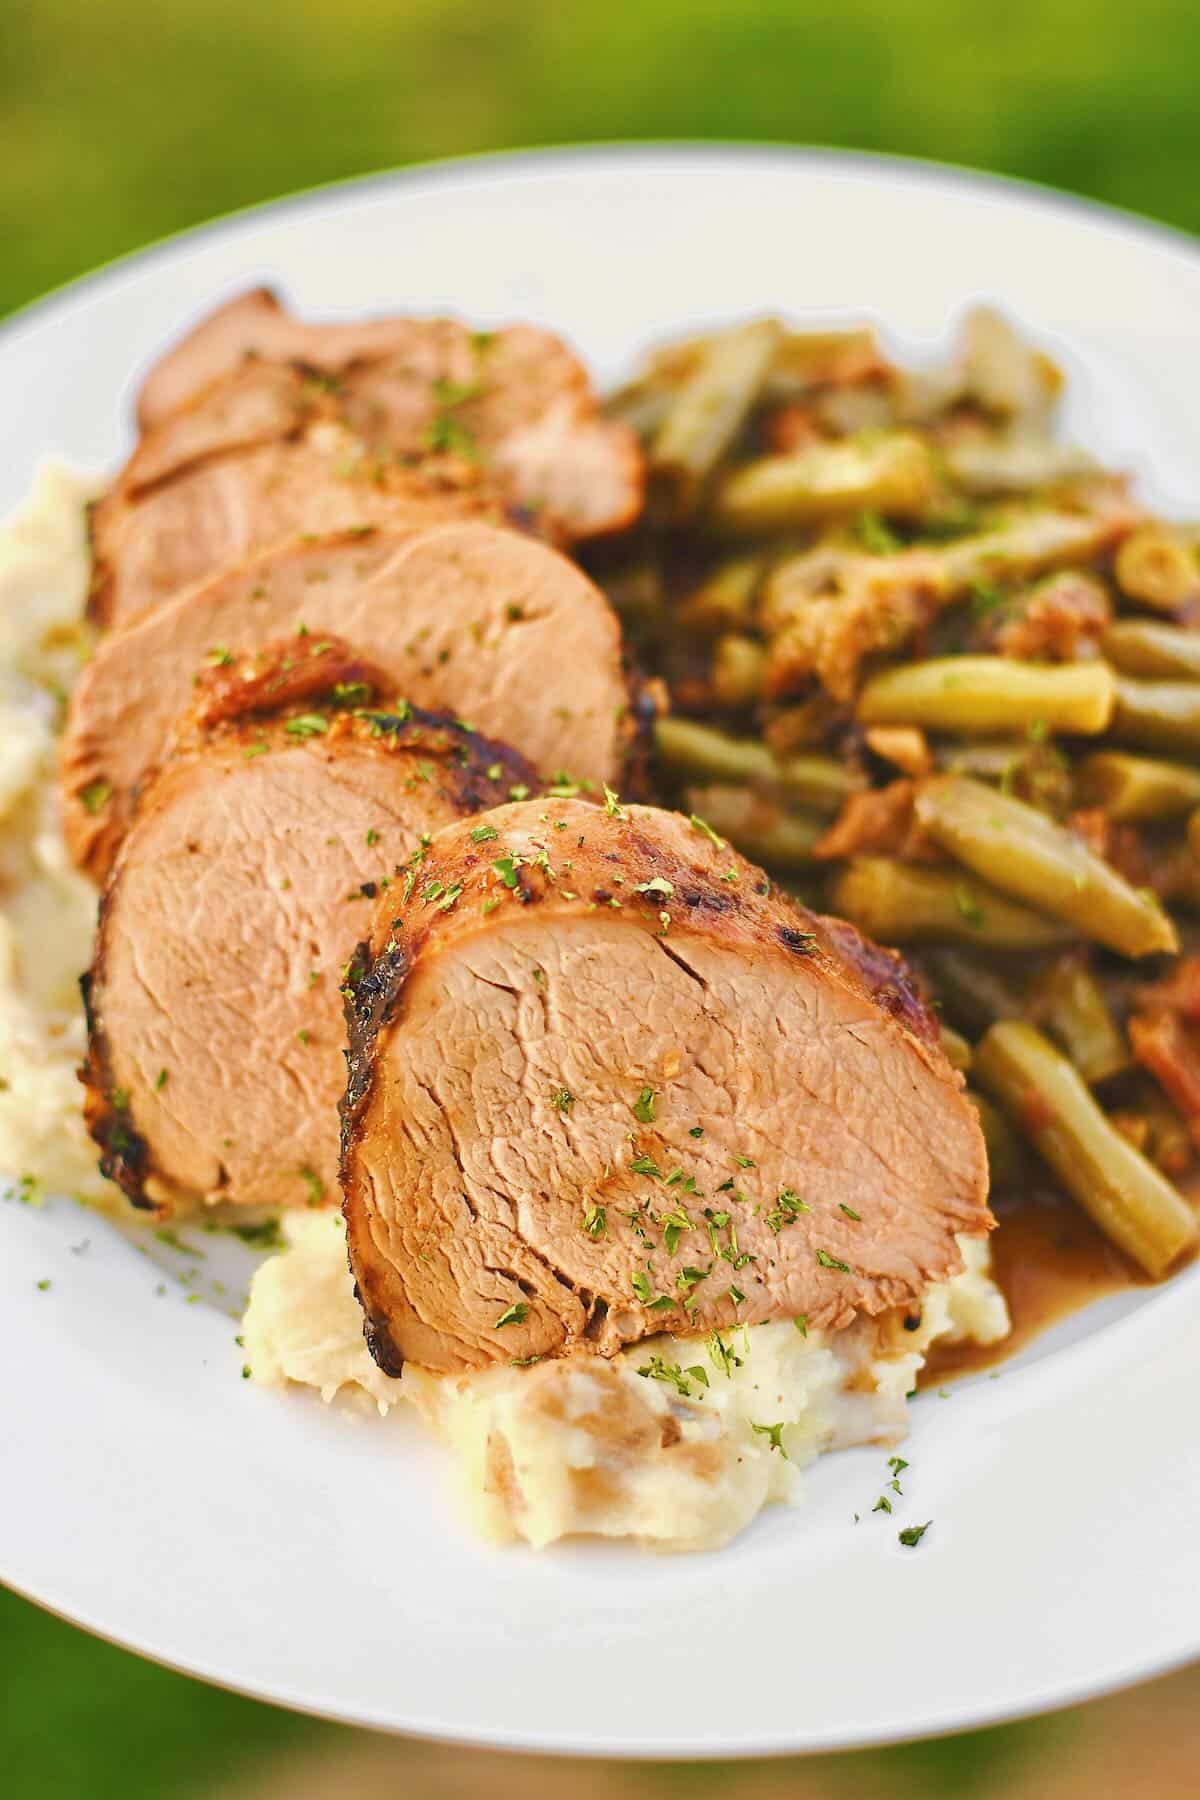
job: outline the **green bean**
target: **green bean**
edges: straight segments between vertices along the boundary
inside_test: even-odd
[[[910,724],[945,732],[984,735],[1005,731],[1024,733],[1032,727],[1042,730],[1092,734],[1105,730],[1112,712],[1114,679],[1106,665],[1097,661],[1058,665],[1024,663],[1001,656],[954,656],[891,666],[867,681],[859,694],[856,711],[862,724]]]
[[[1141,681],[1122,676],[1117,678],[1115,701],[1109,735],[1118,742],[1152,750],[1200,757],[1200,682]]]
[[[1200,598],[1200,559],[1181,533],[1164,524],[1153,523],[1136,530],[1122,544],[1115,557],[1114,571],[1119,586],[1128,597],[1146,605],[1173,612]]]
[[[1179,949],[1175,928],[1153,895],[1135,889],[1076,836],[1031,806],[966,777],[945,774],[925,782],[918,793],[915,806],[917,820],[941,848],[1003,892],[1073,926],[1082,935],[1132,957]]]
[[[927,972],[944,1014],[973,1040],[999,1019],[1023,1017],[1024,1012],[1023,984],[990,959],[986,961],[965,950],[944,946],[923,951],[920,964]]]
[[[719,706],[733,708],[748,706],[761,696],[767,654],[764,646],[757,640],[740,633],[725,633],[714,647],[710,670],[710,679],[714,696]]]
[[[763,744],[734,737],[692,720],[669,715],[656,723],[656,742],[659,755],[670,771],[681,779],[779,786],[802,805],[827,813],[837,813],[848,796],[866,786],[865,778],[830,756],[799,754],[776,759]]]
[[[749,860],[780,870],[806,868],[815,862],[811,851],[824,832],[826,822],[813,814],[793,814],[755,795],[745,788],[717,785],[686,790],[687,808],[711,829],[732,842]]]
[[[1063,1047],[1087,1084],[1094,1085],[1131,1066],[1132,1058],[1127,1041],[1117,1025],[1100,985],[1087,967],[1072,955],[1059,959],[1034,986],[1030,996],[1030,1012]]]
[[[1200,771],[1187,766],[1116,751],[1095,751],[1084,758],[1075,770],[1075,798],[1079,805],[1101,807],[1111,821],[1149,822],[1173,819],[1200,806]]]
[[[856,328],[848,331],[836,330],[785,334],[778,348],[768,381],[768,391],[772,398],[791,399],[832,385],[861,380],[882,365],[875,333],[870,328]]]
[[[897,944],[950,943],[990,946],[995,949],[1040,949],[1063,944],[1068,935],[1059,923],[1014,902],[963,872],[879,857],[854,858],[831,884],[830,910],[848,917],[870,937]]]
[[[949,595],[962,595],[981,583],[1004,583],[1026,578],[1062,565],[1086,561],[1109,547],[1121,528],[1122,516],[1111,512],[1073,513],[1043,509],[1017,515],[1004,524],[946,545],[939,554]]]
[[[1014,1186],[1026,1174],[1026,1157],[1022,1143],[1003,1112],[984,1095],[969,1089],[966,1097],[977,1111],[987,1150],[991,1192]]]
[[[954,1069],[964,1073],[969,1070],[972,1060],[972,1048],[968,1040],[951,1027],[942,1022],[939,1029],[940,1046],[947,1060]]]
[[[1019,437],[991,437],[978,441],[968,440],[958,445],[948,445],[944,453],[945,464],[956,486],[974,496],[999,496],[1063,483],[1095,472],[1096,462],[1083,452],[1050,439]]]
[[[694,510],[706,482],[743,427],[761,391],[782,335],[778,321],[763,319],[747,322],[711,339],[697,367],[679,389],[652,442],[648,460],[657,485],[668,492],[672,512],[680,517]]]
[[[897,517],[918,517],[934,495],[933,462],[927,445],[911,432],[879,433],[859,440],[820,443],[790,453],[766,457],[734,469],[718,484],[713,503],[712,520],[719,530],[748,535],[768,534],[788,527],[814,524],[866,509]]]
[[[998,1102],[1100,1229],[1153,1278],[1160,1278],[1181,1253],[1196,1241],[1197,1223],[1191,1208],[1163,1175],[1113,1127],[1070,1062],[1036,1028],[1024,1022],[1008,1021],[991,1027],[977,1048],[972,1072],[986,1091]]]
[[[644,380],[638,380],[621,389],[608,400],[607,409],[611,415],[625,423],[644,443],[652,438],[660,428],[672,405],[673,395],[667,387]]]
[[[1124,673],[1136,676],[1200,680],[1200,632],[1154,620],[1123,618],[1111,624],[1104,636],[1102,648],[1106,658]]]
[[[727,630],[739,628],[750,620],[763,567],[759,558],[737,558],[721,563],[703,583],[680,603],[675,616],[677,624],[685,631],[705,635],[715,635]]]

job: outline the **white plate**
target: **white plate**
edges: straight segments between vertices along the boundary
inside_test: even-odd
[[[847,1746],[962,1728],[1064,1703],[1163,1669],[1200,1652],[1200,1268],[1159,1292],[1107,1303],[1052,1335],[1001,1375],[917,1401],[906,1484],[912,1519],[935,1523],[917,1552],[898,1546],[894,1519],[864,1517],[880,1487],[881,1453],[837,1455],[812,1471],[804,1510],[774,1510],[719,1556],[660,1560],[619,1547],[492,1553],[466,1538],[446,1502],[439,1453],[407,1418],[372,1426],[242,1383],[232,1321],[217,1307],[154,1294],[158,1274],[130,1242],[66,1204],[0,1211],[0,1556],[10,1584],[88,1627],[195,1673],[290,1705],[366,1724],[485,1744],[602,1754],[718,1756]],[[1070,426],[1103,455],[1144,469],[1148,493],[1181,509],[1200,500],[1200,258],[1185,239],[1039,192],[913,165],[771,151],[651,149],[493,159],[337,188],[209,227],[89,279],[18,318],[0,338],[0,506],[16,501],[43,451],[104,464],[123,448],[134,372],[193,315],[248,281],[275,280],[305,313],[449,307],[482,319],[533,316],[567,332],[605,378],[619,371],[635,346],[697,318],[779,308],[805,320],[875,314],[908,350],[942,337],[950,317],[977,295],[999,300],[1067,361],[1075,386]]]

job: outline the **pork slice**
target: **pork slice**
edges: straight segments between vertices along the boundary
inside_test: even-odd
[[[346,533],[292,544],[183,592],[102,641],[72,694],[60,755],[66,836],[78,865],[102,880],[131,817],[138,789],[161,758],[173,723],[187,708],[196,671],[230,646],[249,651],[306,629],[316,637],[333,634],[350,641],[382,671],[394,694],[428,709],[452,709],[486,734],[514,744],[545,774],[619,787],[625,761],[636,745],[641,710],[630,702],[617,619],[600,591],[564,556],[533,540],[481,523],[465,522],[414,533],[393,529]]]
[[[407,1360],[444,1372],[590,1350],[605,1355],[656,1331],[718,1331],[783,1315],[826,1329],[918,1300],[927,1286],[962,1268],[955,1234],[988,1230],[986,1159],[977,1118],[937,1043],[936,1026],[895,956],[777,896],[762,873],[673,813],[553,800],[507,806],[479,821],[494,837],[452,826],[437,836],[411,896],[380,911],[349,975],[350,1080],[343,1106],[342,1187],[350,1253],[373,1356],[391,1374]]]
[[[281,364],[328,385],[335,409],[377,455],[408,457],[442,456],[479,465],[497,479],[509,499],[540,514],[548,533],[568,541],[623,529],[638,515],[643,499],[643,462],[636,439],[625,425],[605,419],[583,364],[556,335],[523,323],[481,333],[456,320],[397,316],[350,323],[312,324],[290,315],[269,291],[260,289],[239,297],[212,314],[153,367],[139,396],[138,419],[143,431],[153,432],[229,377],[270,381]]]
[[[345,1083],[342,972],[377,898],[420,868],[422,835],[506,797],[513,783],[533,789],[537,778],[515,753],[433,714],[376,712],[369,707],[375,672],[334,643],[292,642],[255,659],[240,659],[205,676],[199,701],[168,764],[147,793],[104,894],[94,963],[87,984],[89,1026],[85,1114],[104,1155],[101,1165],[137,1203],[164,1211],[191,1200],[273,1205],[317,1203],[336,1194],[338,1100]]]
[[[431,472],[381,465],[365,456],[360,441],[342,425],[320,420],[297,437],[268,436],[266,441],[231,447],[227,454],[190,456],[167,476],[143,481],[137,458],[156,449],[147,439],[123,477],[93,508],[91,516],[92,574],[88,606],[94,620],[108,628],[129,623],[183,589],[301,533],[318,534],[376,524],[415,530],[446,519],[481,517],[504,523],[508,517],[491,489],[438,479]]]

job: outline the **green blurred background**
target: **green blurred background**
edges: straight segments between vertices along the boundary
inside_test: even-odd
[[[533,144],[623,138],[751,138],[878,149],[974,165],[1054,184],[1200,231],[1200,3],[1186,0],[836,0],[301,0],[0,0],[0,315],[100,262],[204,218],[299,187],[427,158]],[[0,1592],[0,1789],[14,1800],[140,1800],[193,1795],[224,1800],[305,1800],[372,1792],[548,1795],[564,1786],[564,1766],[398,1745],[291,1717],[193,1684],[99,1644]],[[1107,1795],[1161,1800],[1200,1792],[1200,1680],[1186,1675],[1048,1722],[875,1755],[733,1770],[618,1770],[591,1765],[569,1775],[576,1794],[687,1795],[689,1800],[973,1795],[1050,1800]]]

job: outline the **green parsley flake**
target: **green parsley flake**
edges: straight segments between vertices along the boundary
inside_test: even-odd
[[[693,812],[689,817],[689,821],[693,829],[707,837],[718,850],[722,850],[726,847],[726,843],[705,820]]]
[[[320,1177],[309,1167],[302,1167],[297,1173],[306,1184],[308,1188],[308,1198],[306,1204],[310,1207],[316,1207],[322,1205],[325,1195],[324,1184]]]
[[[808,1334],[808,1321],[806,1313],[794,1317],[793,1324],[802,1337],[807,1338]]]
[[[630,1169],[633,1173],[646,1175],[656,1180],[663,1180],[663,1172],[650,1156],[643,1154],[639,1154],[630,1161]]]
[[[647,1125],[653,1124],[655,1118],[655,1112],[656,1094],[654,1089],[644,1086],[633,1106],[633,1113],[640,1123]]]
[[[606,1236],[606,1206],[594,1204],[586,1209],[583,1216],[583,1228],[586,1234],[594,1240]]]
[[[918,1546],[933,1521],[928,1521],[922,1525],[908,1527],[900,1531],[898,1535],[900,1544],[906,1547],[914,1547]]]
[[[660,894],[668,898],[674,895],[674,887],[672,883],[659,875],[646,882],[635,886],[635,892],[643,894]]]
[[[159,1072],[154,1083],[155,1091],[161,1091],[166,1085],[168,1078],[168,1072],[166,1068],[162,1068]]]
[[[782,1440],[782,1433],[787,1423],[782,1421],[772,1425],[751,1422],[752,1432],[768,1437],[770,1450],[779,1452],[785,1460],[790,1460]]]
[[[839,1208],[847,1217],[856,1222],[861,1222],[862,1215],[844,1203],[839,1203]]]
[[[832,1256],[824,1248],[817,1248],[816,1257],[819,1264],[824,1267],[848,1274],[852,1272],[848,1264]]]
[[[518,887],[518,869],[520,865],[521,859],[513,854],[509,854],[494,861],[491,866],[507,889],[514,890]]]
[[[329,728],[327,720],[320,714],[313,713],[299,715],[286,722],[285,731],[290,735],[302,738],[306,738],[326,733]]]
[[[775,1205],[765,1216],[765,1222],[770,1229],[777,1234],[786,1226],[796,1222],[802,1214],[811,1212],[812,1208],[805,1202],[791,1188],[782,1188],[778,1194]]]
[[[84,787],[80,793],[80,799],[88,815],[94,817],[101,811],[113,794],[112,784],[105,780],[97,780]]]
[[[477,844],[491,841],[497,838],[499,834],[494,826],[490,824],[482,824],[472,829],[470,836],[472,842]]]
[[[607,816],[623,820],[626,816],[624,809],[620,805],[618,796],[615,791],[604,783],[603,790],[604,803]]]
[[[552,1091],[551,1103],[561,1115],[566,1116],[575,1100],[575,1097],[567,1087],[561,1086]]]
[[[505,1327],[511,1324],[522,1324],[527,1317],[529,1308],[526,1302],[521,1301],[515,1303],[503,1312],[495,1322],[495,1328]]]

